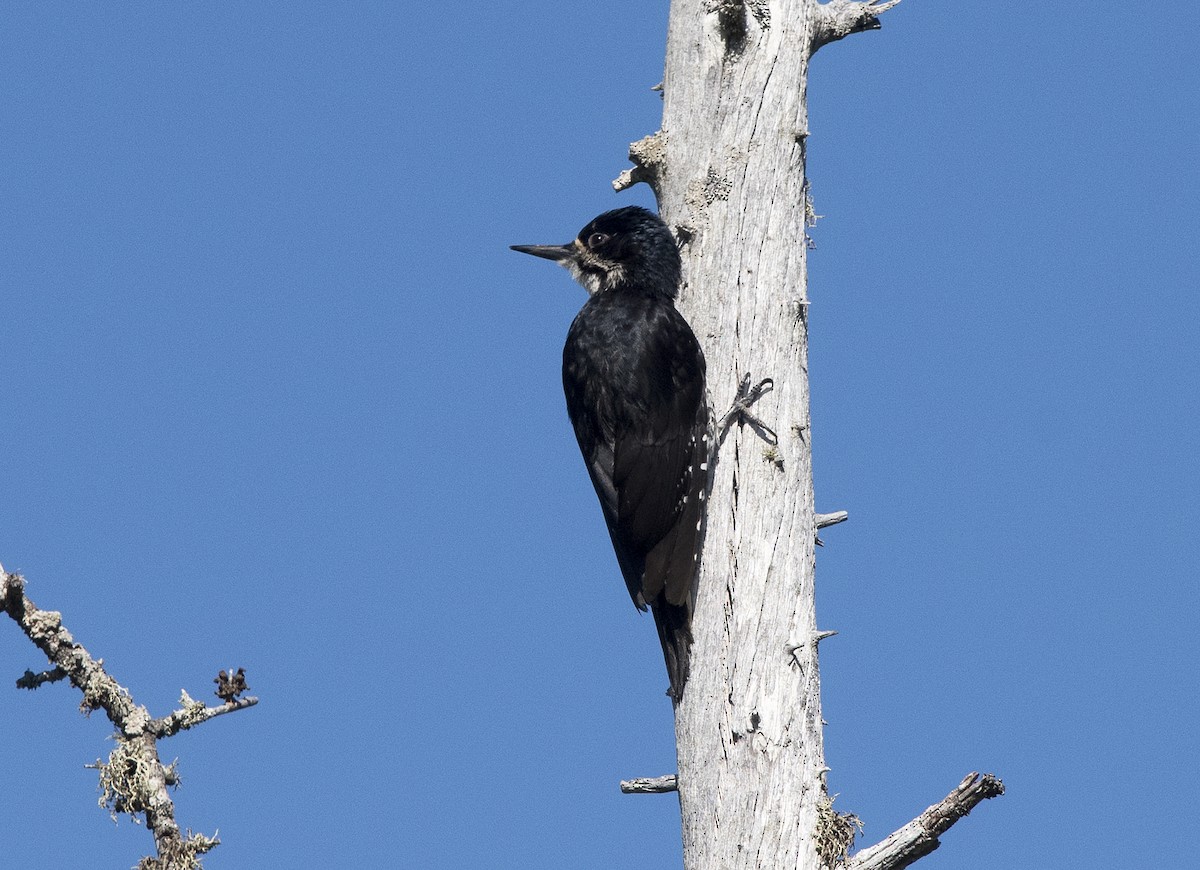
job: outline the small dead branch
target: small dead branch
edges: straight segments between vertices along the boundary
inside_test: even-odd
[[[157,857],[143,858],[137,866],[142,870],[192,870],[200,867],[199,856],[217,846],[219,839],[199,834],[183,834],[175,820],[173,803],[167,789],[180,782],[174,763],[164,766],[157,752],[157,741],[227,712],[257,704],[257,698],[238,698],[247,688],[243,668],[231,676],[222,671],[218,679],[218,693],[227,703],[211,708],[183,693],[181,709],[162,719],[154,719],[105,671],[102,660],[94,659],[63,625],[61,613],[39,609],[25,594],[25,578],[5,572],[0,565],[0,608],[9,615],[55,667],[36,675],[28,670],[17,685],[31,689],[48,682],[67,679],[84,694],[80,707],[86,713],[102,709],[116,729],[117,745],[106,762],[97,761],[92,767],[99,771],[101,793],[100,804],[113,814],[124,813],[143,820],[155,838]]]
[[[848,520],[848,511],[837,511],[829,514],[815,514],[815,520],[816,528],[819,529],[840,523]]]
[[[654,778],[638,778],[621,781],[620,786],[622,792],[628,794],[649,794],[668,793],[677,791],[677,775],[666,775]]]
[[[27,669],[24,675],[16,680],[16,687],[33,690],[46,683],[57,682],[68,677],[68,673],[60,667],[56,667],[36,674]]]
[[[869,0],[862,2],[855,0],[831,0],[816,5],[810,55],[815,53],[822,46],[860,32],[880,29],[879,16],[897,5],[901,0]]]
[[[942,801],[930,807],[919,816],[875,846],[859,851],[846,865],[849,870],[901,870],[938,848],[940,836],[984,800],[1005,794],[1003,783],[991,774],[972,772]]]
[[[848,518],[848,512],[844,511],[838,511],[830,514],[814,514],[815,524],[817,530],[846,521]],[[817,546],[825,546],[822,540],[818,535],[815,540]]]
[[[635,164],[632,168],[623,170],[612,183],[614,190],[620,192],[640,182],[648,183],[657,193],[659,181],[665,165],[666,143],[666,134],[661,130],[629,145],[629,160]]]
[[[189,729],[218,716],[258,704],[258,699],[253,697],[229,701],[222,705],[211,707],[192,699],[185,690],[181,695],[181,708],[165,717],[152,720],[146,728],[158,738],[169,737],[181,731]]]

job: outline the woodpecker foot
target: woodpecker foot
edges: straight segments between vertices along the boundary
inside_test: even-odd
[[[722,442],[735,421],[738,425],[749,424],[756,434],[773,447],[779,443],[777,434],[757,417],[749,412],[749,408],[757,402],[760,398],[773,389],[773,380],[769,378],[764,379],[754,386],[750,386],[751,376],[748,372],[743,376],[731,408],[720,420],[717,428],[718,442]]]

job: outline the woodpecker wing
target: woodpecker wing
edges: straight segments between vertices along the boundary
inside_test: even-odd
[[[707,470],[707,409],[704,384],[704,360],[697,341],[681,315],[669,307],[671,326],[652,333],[660,340],[648,350],[654,361],[641,369],[659,382],[649,384],[650,404],[638,418],[645,425],[628,429],[616,444],[613,481],[618,495],[618,531],[646,557],[640,591],[648,603],[662,595],[673,605],[688,604],[698,553]]]
[[[656,594],[659,587],[668,603],[686,608],[689,624],[694,602],[693,582],[698,566],[703,533],[704,503],[707,494],[709,445],[708,438],[709,409],[703,397],[697,411],[686,471],[677,483],[676,521],[669,531],[647,555],[643,575],[643,592],[648,598]]]
[[[704,358],[690,327],[669,302],[607,298],[604,294],[590,300],[572,326],[564,353],[564,387],[570,416],[608,527],[617,558],[634,603],[642,609],[662,595],[674,606],[688,603],[702,516],[701,492],[705,485],[707,411],[704,386]]]

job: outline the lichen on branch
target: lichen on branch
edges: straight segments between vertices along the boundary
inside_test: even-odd
[[[237,669],[234,680],[218,678],[222,706],[210,707],[182,693],[182,709],[160,719],[153,719],[145,707],[136,704],[130,695],[64,627],[61,613],[39,609],[25,594],[25,579],[19,574],[8,574],[0,565],[0,609],[9,615],[54,666],[38,675],[29,670],[17,681],[18,687],[32,689],[49,682],[67,679],[84,695],[79,709],[87,714],[102,709],[115,728],[117,744],[107,760],[90,765],[99,771],[101,796],[99,803],[113,814],[128,814],[136,823],[143,820],[154,836],[157,856],[143,858],[137,866],[142,870],[192,870],[200,867],[199,856],[218,845],[217,837],[182,832],[175,820],[173,804],[168,789],[180,783],[175,764],[163,765],[158,754],[157,741],[221,714],[256,705],[258,698],[238,696],[246,689],[243,670]]]

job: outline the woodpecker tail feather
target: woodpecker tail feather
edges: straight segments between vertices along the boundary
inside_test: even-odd
[[[651,603],[651,608],[655,621],[663,651],[670,684],[669,694],[676,704],[681,700],[689,672],[690,646],[692,642],[689,609],[686,605],[672,605],[662,596],[656,601]]]

